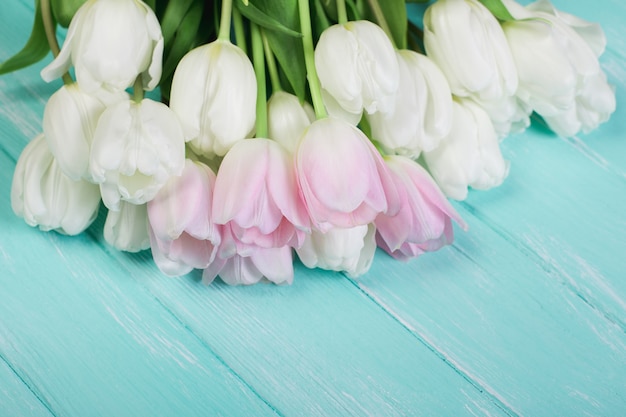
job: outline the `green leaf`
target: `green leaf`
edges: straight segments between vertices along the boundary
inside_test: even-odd
[[[345,0],[347,8],[349,19],[350,20],[362,20],[362,16],[363,14],[354,0]]]
[[[163,68],[163,76],[166,77],[173,73],[178,63],[183,56],[195,46],[195,41],[197,32],[200,26],[204,4],[203,0],[199,0],[194,2],[192,6],[181,22],[177,32],[172,42],[172,45],[165,60]]]
[[[332,24],[322,2],[324,0],[314,0],[314,7],[311,13],[312,26],[313,28],[314,42],[316,42],[322,32]]]
[[[50,49],[47,40],[43,23],[40,2],[36,0],[36,11],[32,30],[29,38],[25,46],[17,54],[0,64],[0,75],[12,72],[29,66],[39,61],[44,58]]]
[[[154,11],[156,11],[156,0],[144,0],[145,3]]]
[[[405,0],[374,0],[379,4],[392,35],[394,42],[398,49],[406,49],[407,29],[407,14]],[[375,16],[372,14],[368,14],[367,18],[372,21],[376,22]],[[367,8],[369,9],[371,13],[371,8]]]
[[[77,11],[87,0],[50,0],[51,9],[54,17],[59,24],[63,27],[67,28],[70,24],[71,20]]]
[[[177,0],[168,2],[161,21],[161,29],[164,40],[165,49],[169,47],[173,41],[174,36],[193,3],[193,0]]]
[[[276,30],[276,26],[267,26],[254,21],[265,29],[264,31],[271,49],[275,56],[279,66],[295,93],[302,101],[306,97],[306,72],[301,35],[298,31],[300,27],[298,8],[298,0],[249,0],[249,6],[243,7],[253,7],[263,15],[277,23],[281,27],[288,30],[280,29]],[[243,4],[242,0],[238,0],[237,4]],[[247,17],[244,11],[240,9],[242,14]]]
[[[295,3],[291,0],[262,1],[264,0],[253,2],[249,0],[247,5],[243,0],[235,0],[235,4],[241,14],[261,27],[273,32],[279,32],[292,37],[299,38],[302,36],[300,32],[285,25],[275,18],[274,14],[267,13],[265,10],[268,8],[275,10],[279,9],[281,4],[288,3]]]
[[[479,0],[495,17],[501,21],[514,21],[515,19],[510,13],[506,7],[501,0]]]
[[[185,54],[197,45],[197,35],[202,22],[204,7],[204,0],[195,0],[180,24],[171,43],[171,47],[166,52],[164,56],[164,62],[162,74],[161,92],[164,97],[169,98],[171,83],[176,67]]]

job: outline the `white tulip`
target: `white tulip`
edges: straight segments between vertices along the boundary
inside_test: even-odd
[[[160,80],[162,69],[163,39],[159,23],[152,9],[140,0],[89,0],[80,7],[70,24],[65,41],[60,53],[41,73],[42,78],[48,82],[63,75],[73,64],[78,83],[85,92],[92,92],[102,88],[116,91],[122,91],[131,86],[137,77],[141,75],[144,89],[151,90],[157,86]]]
[[[137,205],[125,202],[120,202],[118,211],[109,210],[105,221],[104,230],[104,238],[107,243],[119,250],[130,252],[138,252],[150,247],[147,210],[146,204]]]
[[[344,24],[337,24],[329,27],[322,33],[315,49],[315,64],[324,95],[324,100],[330,114],[348,121],[354,124],[360,120],[363,109],[368,113],[392,111],[399,82],[399,70],[394,48],[386,34],[380,27],[369,21],[351,21]]]
[[[371,266],[376,249],[375,234],[376,229],[373,224],[346,228],[332,228],[324,233],[317,230],[306,236],[304,243],[296,252],[303,264],[309,268],[319,268],[329,270],[345,272],[348,276],[353,278],[362,275],[368,271]]]
[[[448,80],[452,93],[457,96],[470,98],[481,104],[487,110],[500,138],[513,131],[520,131],[529,124],[529,112],[517,100],[515,96],[518,84],[518,76],[514,61],[501,27],[496,18],[477,0],[440,0],[429,6],[424,16],[424,44],[428,55],[441,69]]]
[[[551,129],[561,136],[573,136],[581,130],[587,132],[594,129],[614,112],[616,105],[614,90],[610,87],[597,59],[604,50],[606,40],[600,25],[587,22],[557,10],[547,1],[538,1],[525,8],[515,2],[507,1],[506,5],[513,15],[520,20],[505,22],[503,28],[518,69],[519,79],[518,97],[544,118]]]
[[[429,151],[437,147],[443,137],[447,135],[451,129],[452,115],[452,97],[448,83],[440,69],[427,57],[409,50],[403,50],[396,53],[399,65],[399,88],[397,93],[394,111],[386,114],[378,112],[368,116],[373,138],[389,153],[401,154],[414,158],[418,157],[422,150]]]
[[[93,221],[97,214],[100,202],[100,194],[97,186],[83,180],[75,181],[66,176],[62,171],[50,151],[43,135],[39,135],[26,146],[19,158],[14,173],[11,192],[11,202],[13,210],[17,215],[23,217],[29,226],[37,226],[44,231],[55,230],[64,234],[75,235],[85,230]]]
[[[299,99],[295,95],[282,91],[275,91],[267,102],[268,115],[268,136],[280,144],[292,154],[295,153],[299,140],[305,130],[315,119],[315,115],[311,105],[307,102],[301,103]]]
[[[503,159],[500,149],[498,138],[488,115],[479,105],[469,99],[454,99],[453,104],[453,120],[452,129],[449,134],[435,150],[423,153],[424,158],[433,177],[442,190],[448,197],[458,200],[464,200],[467,196],[467,187],[484,190],[500,185],[509,173],[509,163]]]
[[[151,200],[171,176],[181,174],[185,163],[185,153],[182,129],[176,115],[164,104],[144,98],[140,103],[126,100],[108,108],[102,113],[95,131],[90,158],[90,171],[94,181],[100,185],[103,201],[110,210],[117,211],[121,200],[136,204],[142,204]]]
[[[178,65],[173,78],[170,97],[170,108],[180,117],[185,139],[196,153],[209,157],[222,156],[238,141],[250,136],[254,129],[256,118],[256,107],[257,85],[253,66],[246,54],[239,48],[228,41],[219,40],[193,49],[182,58]]]
[[[128,98],[127,93],[109,93],[102,91],[98,94],[88,94],[82,91],[77,83],[64,85],[51,96],[45,106],[43,118],[43,130],[50,149],[60,167],[66,175],[76,181],[83,179],[91,181],[91,176],[89,172],[89,156],[94,133],[99,117],[105,109],[107,104],[112,104]]]

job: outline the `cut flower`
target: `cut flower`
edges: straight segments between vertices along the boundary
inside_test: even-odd
[[[206,157],[223,156],[238,141],[250,136],[254,129],[256,117],[255,107],[257,92],[256,78],[252,64],[246,54],[239,48],[228,41],[219,40],[197,47],[186,54],[179,63],[176,69],[171,87],[170,102],[171,109],[179,116],[183,128],[185,140],[190,143],[195,152]]]
[[[74,66],[78,83],[85,92],[93,92],[101,88],[117,91],[122,91],[132,85],[137,77],[141,75],[144,89],[151,90],[155,88],[160,80],[162,69],[163,39],[159,23],[152,9],[140,0],[89,0],[80,7],[72,20],[68,30],[67,36],[60,53],[41,73],[42,78],[48,82],[61,76]]]
[[[135,204],[142,204],[151,200],[170,177],[181,173],[184,166],[184,140],[179,121],[173,112],[164,104],[144,98],[140,103],[128,100],[123,101],[106,109],[100,117],[94,136],[90,158],[90,169],[93,180],[100,185],[104,203],[111,210],[119,210],[119,201],[123,200]]]
[[[54,230],[64,234],[73,235],[81,233],[91,224],[96,217],[100,202],[100,196],[97,185],[81,180],[75,181],[65,175],[50,151],[43,135],[39,135],[26,146],[19,158],[16,166],[11,189],[11,204],[14,212],[21,217],[31,226],[38,226],[43,231]]]

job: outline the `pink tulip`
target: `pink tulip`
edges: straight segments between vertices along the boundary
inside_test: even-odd
[[[401,196],[402,206],[396,215],[381,214],[376,218],[375,223],[377,230],[377,242],[380,247],[395,258],[405,260],[428,251],[434,251],[452,242],[453,237],[452,219],[464,229],[468,227],[447,200],[427,171],[411,159],[401,156],[390,156],[385,159]]]
[[[203,282],[209,284],[219,275],[224,282],[230,285],[251,285],[259,282],[264,278],[276,284],[292,284],[294,275],[292,249],[288,246],[274,248],[256,248],[250,252],[249,256],[244,256],[237,254],[225,259],[218,256],[203,272]]]
[[[212,213],[214,223],[224,225],[228,223],[236,239],[245,245],[250,245],[266,248],[275,248],[285,246],[299,246],[304,238],[304,232],[309,230],[309,221],[305,207],[299,196],[292,160],[286,150],[278,143],[268,139],[256,138],[241,141],[235,144],[227,154],[220,165],[215,185]]]
[[[371,223],[379,213],[394,214],[398,209],[398,196],[393,182],[381,156],[369,140],[359,129],[340,119],[330,117],[313,122],[301,139],[296,155],[296,170],[301,192],[314,226],[324,233],[333,227],[348,228]]]
[[[216,175],[206,165],[187,159],[181,176],[172,177],[159,192],[153,200],[148,203],[148,215],[150,226],[150,239],[153,256],[158,267],[167,275],[174,276],[186,274],[195,268],[204,269],[212,262],[216,255],[217,247],[221,241],[220,228],[211,221],[211,209]]]

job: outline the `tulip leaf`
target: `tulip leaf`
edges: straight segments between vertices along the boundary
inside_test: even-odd
[[[67,28],[76,12],[87,0],[51,0],[51,3],[50,3],[53,14],[57,22],[63,27]]]
[[[162,95],[168,99],[173,75],[177,65],[186,53],[195,47],[197,43],[198,32],[202,22],[204,7],[204,0],[195,0],[180,24],[171,43],[171,47],[166,52],[164,56],[164,61],[162,74],[161,91]]]
[[[161,29],[165,45],[165,49],[169,47],[173,41],[174,36],[177,30],[182,23],[183,20],[192,6],[194,0],[177,0],[175,1],[169,1],[165,9],[161,22]]]
[[[330,16],[328,16],[326,11],[322,2],[324,0],[314,0],[314,7],[311,12],[311,16],[314,38],[315,43],[322,32],[332,24],[330,20]]]
[[[167,77],[173,73],[178,63],[186,53],[194,47],[197,32],[200,26],[204,6],[204,2],[201,0],[193,3],[187,14],[183,18],[172,42],[163,66],[162,77]]]
[[[306,90],[306,72],[301,35],[297,30],[300,26],[298,8],[298,0],[248,0],[248,6],[243,6],[243,0],[237,0],[238,7],[243,15],[249,18],[264,28],[265,35],[283,73],[295,93],[301,100],[305,100]],[[257,16],[265,16],[277,24],[265,25],[245,14],[242,7],[249,11],[254,10],[259,12]],[[286,29],[275,29],[281,27]]]
[[[293,1],[277,1],[273,2],[269,1],[257,1],[253,2],[248,0],[247,3],[242,0],[236,0],[235,4],[241,14],[261,27],[271,31],[279,32],[292,37],[299,38],[302,36],[300,32],[285,25],[275,18],[274,14],[267,13],[260,5],[262,3],[271,7],[276,10],[280,9],[279,5],[286,3],[293,3]]]
[[[510,13],[506,7],[501,0],[479,0],[495,17],[501,21],[514,21],[515,19]]]
[[[0,64],[0,75],[12,72],[29,66],[39,61],[44,58],[50,49],[46,36],[43,22],[41,8],[39,0],[36,0],[36,9],[34,21],[30,36],[25,46],[16,54]]]

